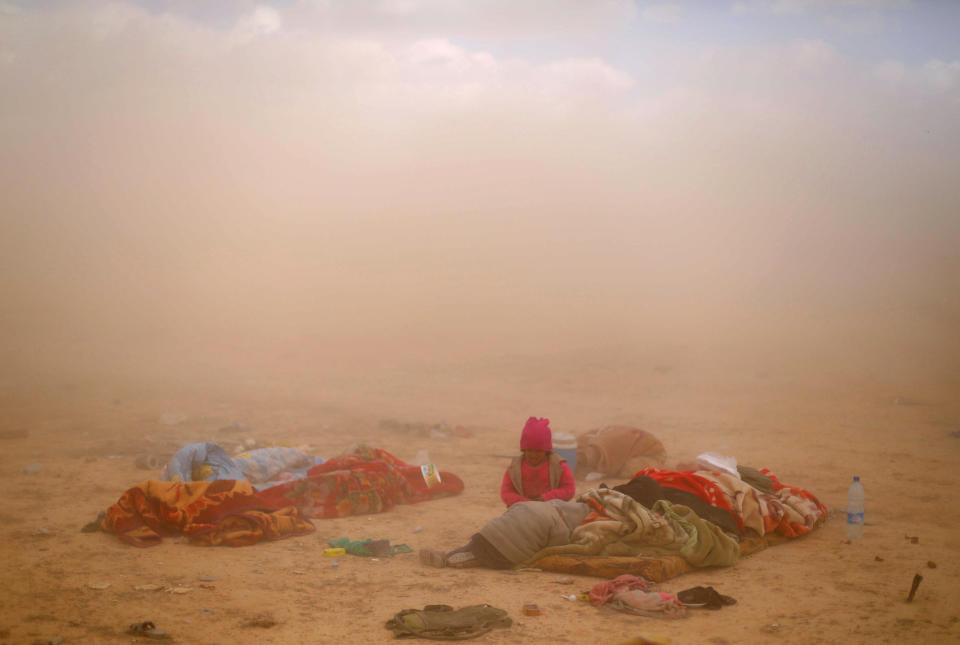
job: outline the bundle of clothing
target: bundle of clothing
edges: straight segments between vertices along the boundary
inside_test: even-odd
[[[670,566],[650,579],[663,580],[691,567],[730,566],[741,556],[741,544],[751,552],[759,548],[746,538],[760,538],[768,534],[791,539],[806,534],[824,521],[827,509],[808,491],[783,484],[768,471],[744,467],[735,475],[728,472],[645,469],[626,484],[612,488],[602,487],[585,491],[571,501],[554,500],[518,502],[487,523],[465,546],[445,554],[427,550],[420,553],[422,563],[435,566],[479,566],[501,568],[523,565],[576,573],[596,573],[583,564],[583,558],[615,559],[622,558],[681,560],[682,566]],[[622,564],[609,563],[612,569]]]
[[[308,468],[324,462],[322,458],[312,456],[292,447],[274,446],[251,450],[232,457],[219,444],[212,442],[201,442],[183,445],[172,457],[163,470],[161,478],[166,481],[182,482],[223,480],[228,479],[249,481],[257,488],[268,488],[275,480],[290,480],[306,476]]]
[[[591,473],[599,473],[614,477],[628,477],[642,468],[662,465],[666,458],[666,451],[661,441],[652,434],[644,430],[628,426],[611,425],[585,432],[577,436],[576,473],[578,477],[583,477]]]
[[[673,470],[650,468],[641,471],[629,482],[611,489],[603,487],[586,491],[574,499],[590,506],[592,511],[571,534],[570,544],[546,547],[523,563],[556,571],[583,573],[608,573],[619,568],[621,572],[650,572],[654,579],[663,580],[695,567],[732,565],[742,553],[756,551],[768,544],[805,535],[823,523],[828,512],[825,507],[810,491],[784,484],[766,468],[760,470],[747,466],[734,466],[734,470]],[[632,567],[616,558],[625,556],[634,558],[637,566]]]
[[[275,539],[308,533],[315,530],[309,518],[327,518],[386,511],[397,504],[420,502],[460,493],[463,489],[463,481],[451,472],[440,472],[441,484],[430,485],[424,480],[419,466],[407,464],[384,450],[360,446],[354,452],[311,467],[303,477],[258,490],[249,481],[232,479],[192,482],[146,481],[126,491],[117,502],[107,509],[99,523],[100,529],[136,546],[154,546],[166,536],[185,535],[195,544],[241,546],[255,543],[263,539]]]
[[[636,493],[643,504],[649,495],[635,492],[653,488],[647,477],[657,484],[661,493],[677,499],[678,492],[687,492],[711,508],[705,509],[698,502],[689,502],[692,506],[725,528],[729,528],[727,513],[734,520],[739,535],[762,536],[775,533],[791,539],[805,535],[825,521],[827,509],[811,492],[800,488],[783,484],[769,470],[737,465],[735,474],[725,470],[680,471],[652,468],[639,471],[630,483],[614,488],[632,495]]]

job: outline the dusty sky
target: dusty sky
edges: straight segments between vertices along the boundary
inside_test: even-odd
[[[224,366],[254,370],[294,363],[376,365],[419,359],[442,361],[599,348],[744,356],[859,365],[868,373],[900,371],[941,383],[960,382],[960,44],[960,4],[913,0],[750,0],[736,3],[539,0],[227,1],[59,2],[0,2],[0,379],[115,367],[146,372]]]

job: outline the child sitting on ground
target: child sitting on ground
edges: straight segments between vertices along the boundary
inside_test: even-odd
[[[575,494],[575,481],[572,471],[563,459],[552,450],[552,433],[547,418],[530,417],[523,428],[520,444],[522,456],[514,458],[504,475],[501,487],[501,498],[508,507],[519,502],[530,501],[571,500]]]

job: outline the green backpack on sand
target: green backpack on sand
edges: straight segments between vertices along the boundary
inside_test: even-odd
[[[392,618],[386,622],[386,628],[392,630],[397,638],[410,638],[417,637],[438,640],[464,640],[481,636],[496,627],[509,627],[513,623],[506,611],[486,604],[468,606],[457,610],[447,605],[427,605],[422,610],[408,609],[399,612]]]

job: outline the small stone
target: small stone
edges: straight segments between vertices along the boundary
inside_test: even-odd
[[[39,474],[43,469],[42,463],[36,462],[31,464],[24,468],[22,472],[26,475],[30,475]]]

